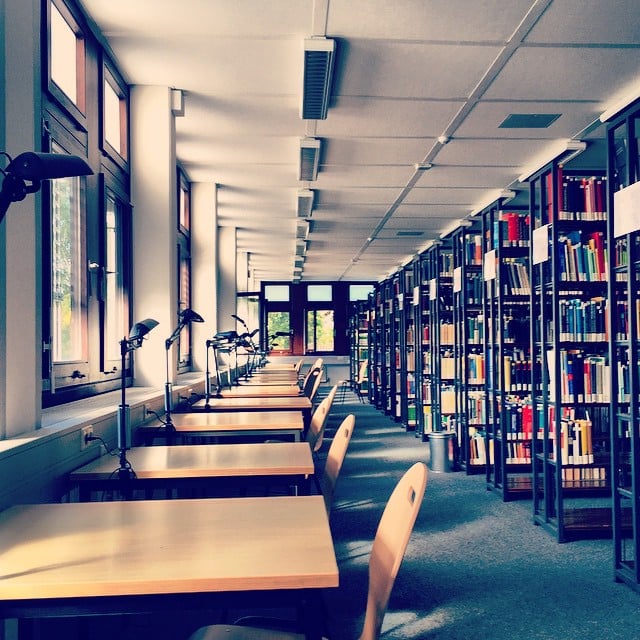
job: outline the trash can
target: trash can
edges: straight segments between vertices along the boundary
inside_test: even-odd
[[[432,471],[438,473],[445,473],[455,471],[454,439],[455,435],[455,431],[441,431],[439,432],[433,432],[429,433],[428,437],[430,452],[430,456],[428,468]]]

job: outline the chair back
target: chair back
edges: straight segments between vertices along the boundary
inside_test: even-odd
[[[294,367],[294,371],[297,373],[299,373],[303,364],[304,360],[304,358],[300,358],[295,364]]]
[[[355,425],[355,416],[352,414],[346,416],[340,425],[335,434],[328,452],[321,482],[321,489],[324,500],[327,513],[329,515],[334,498],[337,481],[351,438]]]
[[[394,582],[398,572],[424,496],[427,478],[427,468],[423,462],[417,462],[407,471],[397,484],[389,499],[381,517],[373,544],[369,562],[369,586],[364,623],[360,640],[378,640]]]
[[[368,368],[368,358],[361,361],[358,372],[358,376],[356,382],[357,385],[359,386],[367,380]]]
[[[337,390],[337,384],[329,392],[329,393],[320,403],[313,413],[307,433],[306,439],[314,453],[320,449],[322,444],[327,418],[332,406]]]
[[[312,403],[318,388],[319,387],[323,372],[323,367],[318,368],[312,368],[306,375],[302,385],[302,394],[309,397]]]

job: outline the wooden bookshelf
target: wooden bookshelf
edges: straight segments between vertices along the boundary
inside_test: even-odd
[[[610,496],[610,390],[609,337],[606,315],[608,272],[606,253],[606,180],[602,172],[574,172],[554,161],[530,178],[532,232],[531,236],[532,402],[533,428],[532,452],[534,521],[551,531],[560,543],[588,534],[603,536],[603,523],[610,522],[610,500],[605,499],[596,508],[590,503],[593,498]]]

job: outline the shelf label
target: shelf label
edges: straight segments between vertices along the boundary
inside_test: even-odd
[[[412,304],[416,305],[419,303],[420,299],[420,295],[419,286],[415,286],[413,289],[413,293]]]
[[[614,193],[613,200],[613,210],[614,236],[617,237],[636,231],[640,230],[640,182],[637,182]]]
[[[437,298],[437,286],[436,279],[434,278],[429,281],[429,299],[432,300],[436,300]]]
[[[484,254],[483,261],[483,277],[485,281],[492,280],[496,278],[496,249],[488,251]]]
[[[462,267],[459,266],[454,269],[453,274],[453,291],[454,293],[462,291]]]
[[[544,225],[533,230],[532,241],[532,258],[533,264],[539,264],[549,260],[549,225]]]

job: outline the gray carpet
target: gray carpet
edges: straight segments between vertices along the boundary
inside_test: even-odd
[[[464,472],[429,474],[424,502],[393,592],[383,631],[384,640],[406,639],[467,640],[471,638],[508,639],[640,639],[640,594],[613,580],[612,540],[582,540],[559,545],[549,533],[532,524],[531,501],[503,503],[497,494],[485,490],[484,475],[468,476]],[[326,594],[333,640],[353,639],[359,636],[366,596],[366,564],[377,521],[395,482],[414,461],[428,461],[428,446],[370,405],[360,405],[352,395],[344,406],[334,405],[328,428],[330,432],[347,412],[356,413],[356,428],[339,480],[331,521],[341,574],[341,586],[337,592]]]

